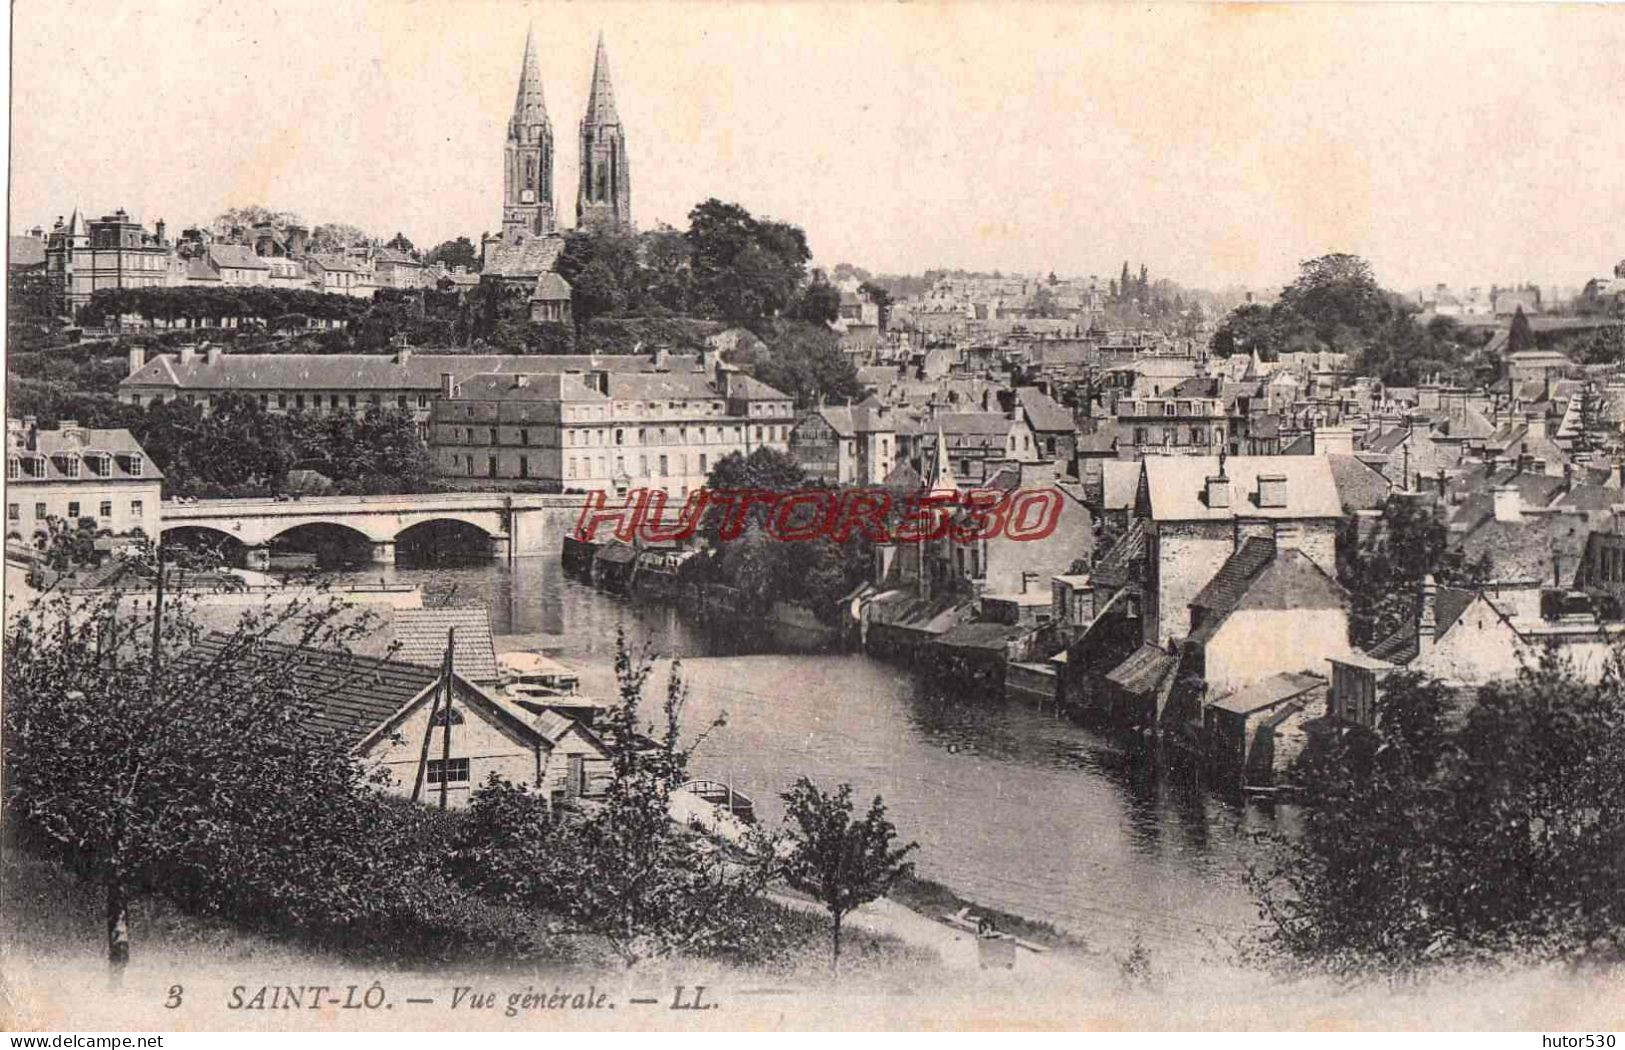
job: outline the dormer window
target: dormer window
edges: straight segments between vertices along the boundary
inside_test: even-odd
[[[18,479],[21,474],[21,461],[19,457],[8,457],[7,464],[7,480],[13,480]]]
[[[1283,508],[1287,505],[1286,494],[1286,477],[1282,475],[1259,475],[1258,480],[1258,505],[1262,508]]]
[[[78,479],[81,475],[81,458],[75,454],[66,454],[58,457],[59,467],[66,478]]]
[[[111,457],[104,453],[90,453],[85,458],[92,474],[97,477],[108,477],[111,472]]]
[[[132,455],[125,458],[124,465],[127,473],[133,476],[142,476],[143,472],[143,458],[138,455]]]

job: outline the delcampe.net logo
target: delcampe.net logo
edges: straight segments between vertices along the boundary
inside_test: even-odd
[[[1037,541],[1054,534],[1066,497],[1056,488],[1012,490],[918,491],[899,499],[886,489],[807,489],[791,491],[698,489],[688,495],[679,513],[668,515],[668,494],[658,489],[632,489],[617,503],[604,491],[588,492],[573,536],[590,543],[606,532],[624,542],[680,542],[693,536],[710,515],[717,524],[717,537],[725,542],[739,537],[752,519],[759,521],[771,537],[787,543],[827,538],[841,544],[858,534],[876,543],[923,543],[949,538],[960,543],[1001,537],[1019,541]]]

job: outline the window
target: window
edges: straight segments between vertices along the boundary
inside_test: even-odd
[[[262,409],[269,409],[269,395],[263,393],[259,395],[259,402]]]
[[[132,517],[139,518],[143,516],[144,510],[144,505],[142,500],[131,500],[130,507],[130,513]]]
[[[350,409],[355,409],[357,406],[357,395],[353,393],[348,395],[347,396],[347,404]]]
[[[443,707],[435,711],[430,721],[432,726],[443,726],[447,724],[449,713],[449,721],[453,726],[464,724],[464,719],[460,712],[453,707],[449,711]],[[455,776],[455,764],[453,770],[453,780],[459,779]],[[453,760],[457,761],[467,761],[465,760]]]
[[[668,457],[663,454],[659,456],[659,476],[664,477],[668,476]]]
[[[8,457],[7,466],[7,479],[16,479],[20,476],[21,466],[21,460],[17,457]]]
[[[111,500],[104,500],[100,502],[99,513],[99,517],[105,519],[111,519],[113,512],[113,505]]]
[[[1190,442],[1194,445],[1199,445],[1203,443],[1203,436],[1204,432],[1202,428],[1198,427],[1192,427],[1190,433]]]
[[[1176,413],[1176,405],[1172,402],[1166,402],[1164,405],[1164,416],[1174,416]]]
[[[647,477],[649,473],[649,460],[647,455],[639,455],[639,477]]]
[[[703,453],[699,457],[699,472],[703,474],[708,474],[708,455]]]
[[[527,447],[530,443],[528,428],[521,428],[519,432],[519,443]]]
[[[330,396],[330,407],[337,410],[340,406],[340,397],[337,393]]]
[[[446,761],[432,758],[427,764],[427,780],[428,784],[451,783],[466,783],[469,779],[469,758],[457,758]]]
[[[403,394],[398,396],[398,408],[405,411],[408,407],[408,396]]]
[[[498,475],[498,461],[497,456],[493,455],[488,456],[488,476],[495,479]]]
[[[76,455],[71,454],[62,458],[62,466],[64,474],[70,478],[78,478],[80,475],[80,458]]]
[[[16,521],[20,520],[20,505],[16,503],[9,503],[7,509],[7,517],[9,521]]]
[[[500,444],[498,430],[496,427],[489,427],[490,443],[492,445],[496,445]]]
[[[143,457],[139,455],[134,455],[129,457],[127,462],[128,472],[131,476],[142,476],[143,472]]]
[[[45,519],[48,515],[47,504],[43,502],[37,502],[34,506],[34,515],[36,519]]]
[[[278,407],[284,409],[287,407],[287,396],[284,392],[277,395]]]
[[[69,522],[76,522],[81,518],[80,505],[77,501],[68,502],[67,509],[67,518]]]
[[[418,409],[424,409],[428,407],[428,396],[424,394],[419,394],[417,399]]]
[[[519,458],[519,476],[522,478],[529,478],[528,456],[521,455]]]

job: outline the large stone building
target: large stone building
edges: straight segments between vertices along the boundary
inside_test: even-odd
[[[669,370],[660,354],[654,370],[638,372],[597,369],[546,373],[489,373],[469,376],[433,403],[429,435],[435,475],[449,483],[477,486],[530,481],[569,491],[611,491],[622,494],[633,488],[659,489],[676,500],[703,486],[712,468],[730,453],[748,454],[763,446],[785,452],[793,419],[793,399],[755,380],[720,368],[713,374],[681,367]]]
[[[539,295],[541,277],[552,271],[563,249],[554,179],[554,134],[546,106],[543,85],[533,36],[528,33],[517,93],[505,140],[502,221],[500,233],[482,239],[483,275]],[[605,45],[600,35],[586,110],[580,125],[581,174],[576,211],[578,227],[583,229],[630,228],[630,190],[624,130],[616,107]]]
[[[6,535],[27,540],[54,518],[73,523],[87,517],[117,535],[138,530],[149,538],[159,535],[159,505],[162,474],[127,430],[85,428],[73,420],[63,420],[56,430],[40,430],[33,419],[7,419]]]
[[[426,433],[431,403],[453,384],[483,373],[530,374],[601,371],[632,372],[657,370],[701,374],[712,367],[707,355],[487,355],[419,353],[405,349],[392,354],[339,354],[331,355],[227,353],[215,346],[201,352],[185,346],[176,354],[159,354],[148,360],[140,348],[129,351],[129,375],[120,383],[118,399],[136,406],[179,400],[200,405],[206,413],[224,394],[236,392],[256,399],[269,412],[347,413],[361,415],[374,408],[408,411]]]
[[[52,308],[67,316],[74,316],[98,289],[162,287],[169,282],[171,247],[166,237],[165,224],[161,219],[150,234],[122,208],[99,219],[81,220],[77,209],[66,223],[59,219],[46,240],[45,255],[46,272]]]

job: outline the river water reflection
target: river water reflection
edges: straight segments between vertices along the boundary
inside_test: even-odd
[[[1242,881],[1253,833],[1273,825],[1269,811],[1224,803],[1181,772],[1150,771],[1106,737],[1018,703],[953,701],[932,693],[901,668],[859,654],[793,655],[743,653],[728,632],[685,621],[670,607],[637,608],[564,575],[555,556],[456,568],[371,570],[351,577],[384,578],[423,586],[428,603],[489,604],[500,650],[541,647],[577,667],[585,690],[610,694],[616,628],[662,657],[680,657],[691,689],[686,728],[695,732],[721,714],[727,719],[697,754],[692,773],[732,783],[755,800],[762,819],[775,822],[783,815],[777,794],[803,773],[826,787],[847,780],[862,799],[880,792],[902,834],[919,842],[917,869],[970,899],[1057,925],[1103,947],[1121,949],[1137,938],[1169,955],[1188,956],[1251,926],[1255,913]]]

